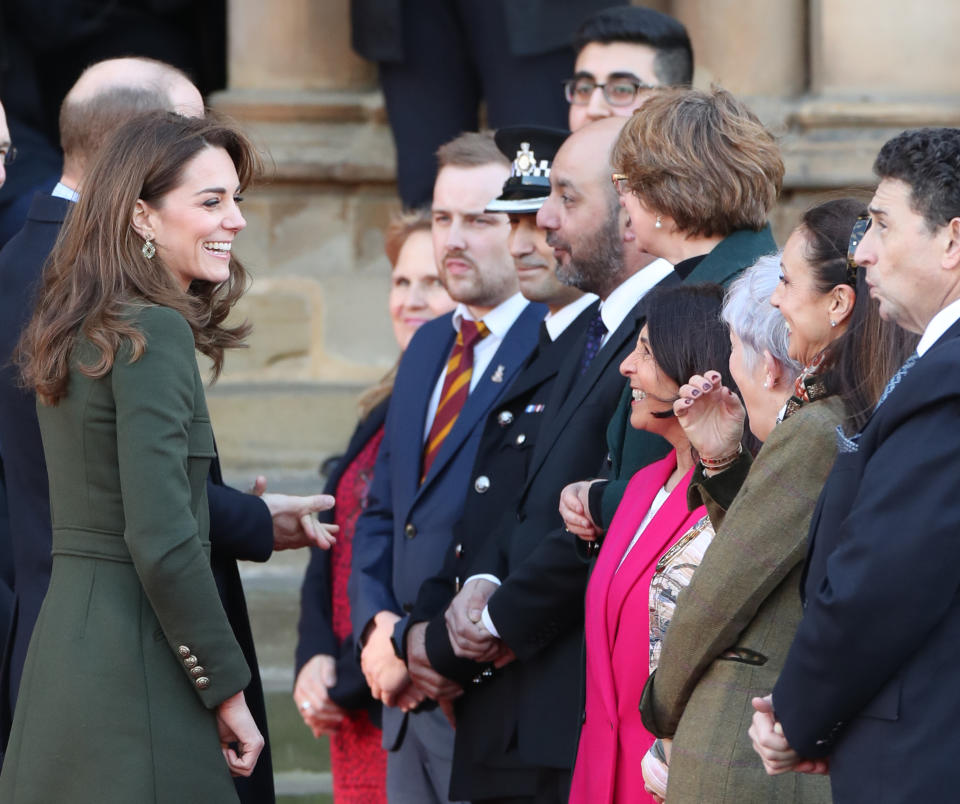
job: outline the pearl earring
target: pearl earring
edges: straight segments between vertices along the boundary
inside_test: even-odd
[[[655,222],[655,228],[659,229],[662,228],[662,222],[661,217],[662,216],[658,215]]]
[[[831,320],[830,323],[831,327],[834,328],[837,326],[837,322],[835,320]]]

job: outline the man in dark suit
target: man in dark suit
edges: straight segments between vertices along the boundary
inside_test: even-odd
[[[814,513],[804,583],[804,615],[771,698],[757,699],[751,735],[769,773],[829,770],[835,801],[952,801],[960,784],[956,716],[960,708],[960,690],[955,677],[960,636],[960,599],[957,594],[960,559],[960,481],[954,467],[960,446],[960,128],[909,130],[886,142],[873,165],[880,182],[869,207],[869,230],[854,230],[851,245],[853,270],[866,271],[866,281],[883,317],[921,336],[916,352],[892,378],[865,427],[850,439],[838,431],[839,455]]]
[[[467,578],[469,562],[497,529],[515,521],[516,504],[531,456],[535,453],[540,428],[550,404],[554,381],[580,343],[598,308],[597,298],[559,281],[553,249],[546,241],[546,231],[536,226],[536,214],[549,192],[549,176],[554,155],[569,132],[533,127],[510,127],[498,130],[495,140],[503,153],[513,159],[513,168],[500,196],[486,209],[509,213],[511,228],[509,244],[523,296],[546,305],[549,312],[541,328],[540,341],[508,390],[487,417],[466,493],[467,497],[441,572],[421,585],[411,619],[415,623],[406,634],[407,662],[411,676],[430,697],[437,698],[441,690],[428,656],[432,646],[426,644],[427,621],[435,617],[440,627],[431,627],[430,636],[449,645],[442,615],[462,582]],[[483,706],[482,696],[467,683],[468,694],[456,702],[457,727],[450,795],[452,799],[488,800],[493,794],[518,796],[535,792],[536,772],[519,766],[507,751],[495,756],[473,750],[470,726],[476,730],[478,719],[470,715]],[[483,669],[466,662],[464,682]]]
[[[493,128],[524,123],[562,127],[566,112],[561,82],[569,76],[574,57],[570,43],[576,27],[587,14],[612,5],[624,5],[626,0],[525,0],[521,3],[510,0],[351,0],[353,47],[359,54],[378,63],[380,81],[397,150],[398,189],[405,206],[416,207],[429,203],[434,173],[433,155],[437,147],[463,131],[477,130],[479,101],[485,101],[487,121]]]
[[[643,296],[658,283],[675,281],[671,265],[622,246],[625,216],[610,178],[609,153],[624,121],[620,118],[597,122],[574,133],[558,151],[550,176],[551,192],[537,216],[558,259],[558,276],[564,281],[597,294],[602,301],[597,316],[569,353],[552,384],[526,474],[511,516],[469,563],[469,578],[443,618],[432,620],[427,632],[429,656],[436,669],[455,678],[479,674],[459,705],[455,766],[474,798],[512,801],[517,794],[487,786],[483,765],[497,765],[504,754],[513,767],[523,769],[528,783],[519,800],[565,802],[577,740],[584,594],[588,566],[576,556],[572,535],[563,531],[556,504],[562,487],[577,477],[600,470],[606,452],[603,434],[624,385],[618,365],[634,347],[645,317]],[[515,656],[516,660],[498,669],[462,663],[457,657],[502,665]]]
[[[434,186],[432,227],[438,270],[449,295],[460,303],[454,313],[423,324],[411,340],[400,363],[366,508],[356,524],[349,591],[354,634],[362,650],[361,663],[372,692],[387,705],[383,713],[384,746],[388,749],[387,790],[390,802],[446,802],[454,731],[437,708],[406,714],[424,695],[410,679],[401,655],[409,617],[421,583],[439,570],[461,512],[484,421],[533,349],[545,307],[527,302],[517,291],[517,279],[508,249],[509,222],[505,214],[485,211],[508,175],[509,165],[489,135],[464,134],[438,150],[439,171]],[[441,698],[455,694],[457,685],[449,684]]]
[[[98,148],[114,127],[147,109],[165,108],[191,115],[204,114],[202,96],[181,72],[161,63],[139,59],[118,59],[99,63],[88,69],[68,93],[61,113],[64,171],[53,195],[38,194],[33,201],[26,226],[0,251],[0,440],[10,488],[10,514],[14,569],[14,608],[0,678],[0,736],[6,745],[29,640],[48,585],[51,568],[51,529],[47,477],[33,394],[19,387],[16,367],[10,359],[31,313],[44,262],[52,250],[59,230]],[[331,498],[264,494],[266,479],[258,478],[254,496],[223,485],[218,462],[214,460],[208,485],[210,516],[211,564],[224,607],[251,669],[252,679],[244,694],[261,733],[267,738],[265,706],[243,591],[235,560],[266,561],[274,550],[316,544],[324,536],[311,514],[331,505]],[[269,749],[266,745],[250,778],[235,780],[243,802],[270,802],[274,796]]]

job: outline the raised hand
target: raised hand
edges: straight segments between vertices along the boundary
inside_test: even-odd
[[[733,454],[737,451],[744,430],[745,410],[738,396],[722,384],[722,377],[718,371],[712,370],[700,375],[694,375],[679,390],[679,397],[674,403],[674,411],[690,442],[701,456],[710,459],[719,459]]]
[[[266,493],[267,481],[266,476],[260,475],[256,479],[250,493],[260,497],[269,509],[273,523],[275,551],[313,546],[326,550],[334,544],[339,527],[331,524],[320,523],[314,514],[331,509],[336,502],[332,496],[323,494],[304,496],[299,496],[271,493]]]

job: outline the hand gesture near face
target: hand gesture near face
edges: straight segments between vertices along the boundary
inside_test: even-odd
[[[703,458],[716,459],[731,455],[737,451],[744,430],[745,410],[738,396],[722,384],[722,377],[718,371],[712,370],[700,375],[694,375],[679,390],[679,398],[674,403],[674,411],[691,444]]]

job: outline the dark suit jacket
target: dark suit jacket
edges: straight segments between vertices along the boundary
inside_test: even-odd
[[[34,199],[26,225],[0,252],[0,435],[10,496],[10,515],[15,573],[14,611],[0,675],[0,736],[5,747],[27,648],[49,581],[51,566],[51,529],[47,475],[33,394],[18,387],[16,369],[8,360],[33,309],[33,298],[45,263],[71,202],[39,193]],[[243,591],[235,561],[239,559],[265,561],[272,552],[272,523],[266,506],[256,498],[222,485],[218,462],[213,462],[207,490],[210,515],[211,565],[226,613],[251,668],[252,679],[244,695],[262,733],[267,736],[265,708]],[[265,747],[252,777],[235,782],[244,802],[268,802],[274,800],[269,748]]]
[[[435,669],[467,686],[469,694],[457,702],[457,733],[450,793],[453,800],[503,796],[531,795],[536,791],[537,771],[523,766],[510,751],[483,750],[491,744],[498,745],[507,724],[496,698],[504,686],[496,684],[474,685],[469,682],[484,669],[471,661],[458,659],[453,652],[445,628],[444,612],[486,544],[516,525],[516,505],[525,481],[530,460],[536,451],[543,423],[549,419],[556,378],[581,348],[587,325],[596,312],[598,303],[588,306],[552,343],[544,329],[538,346],[506,394],[488,416],[474,466],[466,503],[441,573],[422,584],[411,620],[430,620],[426,635],[428,656]],[[506,565],[497,574],[506,574]]]
[[[645,318],[645,302],[641,300],[601,349],[582,378],[578,374],[584,334],[550,390],[549,416],[542,424],[517,506],[515,523],[486,548],[471,572],[498,572],[503,584],[489,600],[489,612],[505,643],[516,653],[518,660],[487,679],[485,719],[495,726],[485,729],[482,722],[471,732],[467,718],[458,729],[456,753],[464,740],[470,739],[480,758],[494,757],[514,745],[516,759],[526,767],[570,769],[574,758],[579,725],[583,602],[588,566],[576,556],[573,536],[563,530],[558,510],[559,493],[566,484],[598,472],[605,459],[603,432],[617,404],[623,382],[618,366],[634,347]],[[672,274],[664,282],[676,282]]]
[[[669,448],[661,438],[646,432],[636,430],[629,425],[630,405],[630,389],[625,386],[616,411],[610,422],[607,432],[610,466],[606,475],[610,481],[591,488],[591,513],[599,526],[605,528],[611,521],[628,482],[635,472],[666,454]],[[684,285],[711,282],[727,286],[745,269],[754,264],[759,257],[777,252],[777,248],[769,224],[758,232],[743,230],[732,233],[719,243],[715,247],[684,280]]]
[[[488,4],[502,3],[503,9],[499,13],[505,15],[513,55],[535,55],[570,46],[573,36],[580,24],[589,15],[604,8],[627,4],[622,0],[525,0],[521,2],[502,0],[484,0]],[[404,57],[403,46],[403,0],[351,0],[352,41],[354,50],[365,58],[376,61],[402,61]],[[421,13],[413,3],[407,3],[409,14]]]
[[[960,783],[956,721],[960,703],[956,674],[960,628],[960,599],[957,568],[960,564],[960,477],[954,469],[960,445],[960,325],[958,321],[925,353],[868,421],[854,445],[841,439],[838,457],[821,496],[812,521],[804,591],[804,614],[773,695],[775,709],[789,743],[803,756],[829,756],[832,789],[835,801],[953,801]]]
[[[340,706],[350,709],[367,708],[375,722],[379,723],[381,704],[373,699],[357,660],[356,647],[351,633],[340,645],[334,633],[332,622],[332,591],[330,551],[311,547],[310,560],[302,584],[298,642],[295,657],[295,673],[299,673],[305,663],[316,655],[329,655],[336,658],[337,684],[329,690],[330,698]],[[327,481],[324,493],[334,495],[338,484],[345,470],[385,422],[389,403],[387,398],[370,412],[366,418],[357,425],[346,449]],[[333,523],[334,509],[320,514],[321,521]],[[339,544],[332,549],[339,549]]]
[[[395,629],[395,642],[402,646],[420,584],[439,571],[460,515],[486,415],[500,399],[534,347],[545,308],[538,304],[528,304],[505,336],[486,371],[468,397],[421,485],[419,481],[425,421],[429,402],[437,379],[444,370],[455,336],[449,313],[423,325],[411,340],[400,362],[367,506],[358,521],[354,539],[349,589],[354,636],[359,635],[378,611],[389,610],[402,615]],[[384,746],[395,747],[401,735],[406,715],[394,708],[383,712]]]

